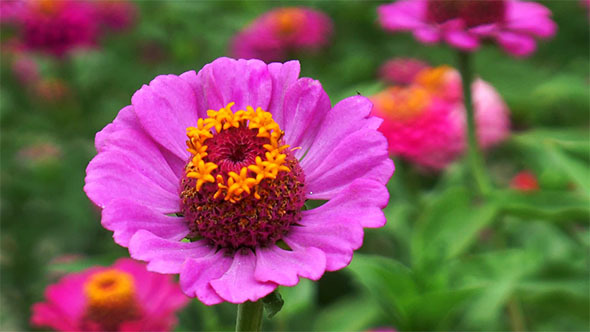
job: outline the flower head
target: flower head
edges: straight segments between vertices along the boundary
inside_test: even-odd
[[[232,43],[232,52],[234,56],[242,58],[257,58],[266,61],[274,61],[285,60],[289,53],[302,50],[315,50],[324,46],[328,43],[332,33],[332,23],[329,17],[318,11],[303,7],[286,7],[272,10],[258,18],[235,37]]]
[[[457,71],[447,65],[431,68],[426,68],[416,74],[411,84],[404,87],[390,87],[371,97],[374,103],[373,113],[385,119],[380,129],[388,139],[391,154],[400,156],[427,168],[442,169],[463,154],[465,147],[465,134],[466,128],[465,109],[463,103],[461,78]],[[502,141],[509,133],[510,122],[508,116],[508,108],[500,96],[490,84],[478,78],[472,86],[478,140],[482,148],[488,148]]]
[[[128,259],[121,259],[109,267],[93,267],[78,273],[73,273],[65,276],[59,282],[48,287],[45,293],[46,301],[34,304],[32,310],[31,324],[37,327],[50,327],[59,331],[140,331],[171,330],[176,321],[174,313],[186,305],[189,299],[181,292],[177,284],[173,283],[171,277],[147,271],[144,264]]]
[[[379,20],[383,28],[390,31],[412,31],[416,39],[427,44],[431,44],[443,41],[461,50],[472,51],[479,47],[483,39],[495,39],[505,51],[516,56],[527,56],[534,52],[536,45],[535,38],[548,38],[554,35],[557,28],[551,17],[551,12],[541,4],[516,0],[400,0],[391,4],[383,5],[378,8]]]
[[[61,1],[53,0],[42,0],[38,1],[26,1],[26,9],[21,13],[19,24],[22,31],[22,40],[27,49],[59,56],[63,56],[74,49],[92,47],[97,43],[99,30],[95,8],[88,2],[84,1],[68,0]]]
[[[513,177],[510,183],[510,187],[518,191],[527,193],[528,192],[534,192],[539,190],[540,188],[538,183],[537,176],[533,173],[529,171],[521,171]]]
[[[197,72],[190,71],[180,75],[159,76],[134,94],[130,106],[123,108],[114,121],[96,135],[97,155],[88,165],[85,190],[92,201],[102,208],[102,225],[113,232],[116,243],[129,248],[131,257],[149,262],[148,269],[159,272],[180,274],[180,284],[185,293],[209,305],[226,301],[236,303],[256,300],[270,293],[279,285],[294,286],[301,277],[317,280],[327,271],[338,270],[348,265],[354,251],[362,245],[363,227],[379,227],[386,223],[382,210],[389,198],[385,185],[393,171],[393,163],[388,157],[386,139],[376,130],[382,121],[369,115],[372,105],[366,97],[357,96],[345,99],[333,107],[319,82],[306,78],[299,78],[299,62],[265,64],[259,60],[237,60],[221,57]],[[310,200],[323,200],[325,204],[308,210],[304,204]]]
[[[96,8],[99,20],[107,27],[113,30],[123,30],[133,25],[137,18],[137,8],[132,2],[125,0],[118,0],[114,1],[97,1]]]

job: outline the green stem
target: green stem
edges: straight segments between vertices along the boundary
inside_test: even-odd
[[[263,310],[263,304],[261,300],[255,302],[250,302],[250,301],[239,304],[238,307],[236,323],[236,332],[249,331],[261,331]]]
[[[471,173],[476,183],[479,193],[485,195],[489,193],[491,189],[491,185],[484,165],[483,158],[480,151],[476,133],[476,129],[473,102],[471,92],[471,88],[473,80],[473,75],[471,69],[470,58],[470,54],[459,50],[458,55],[459,71],[461,76],[462,82],[463,95],[467,121],[468,159]]]

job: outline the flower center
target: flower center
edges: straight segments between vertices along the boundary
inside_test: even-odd
[[[500,22],[504,21],[506,5],[505,0],[429,0],[427,6],[427,19],[436,23],[443,23],[449,20],[459,18],[463,20],[468,28],[480,25]]]
[[[415,86],[408,87],[392,87],[385,90],[372,97],[372,99],[376,107],[384,113],[382,114],[394,120],[406,122],[417,118],[423,113],[430,102],[430,96],[427,90],[421,87]]]
[[[208,110],[208,118],[198,120],[197,127],[187,127],[187,146],[191,156],[185,168],[185,174],[181,182],[181,211],[188,222],[191,230],[189,239],[206,238],[219,247],[234,249],[261,246],[272,244],[281,238],[288,230],[291,225],[299,221],[302,206],[305,201],[304,188],[304,174],[297,160],[282,140],[283,132],[273,119],[271,113],[250,107],[233,113],[231,109],[233,102],[218,111]]]
[[[113,269],[93,274],[87,281],[84,286],[84,291],[86,298],[86,313],[84,319],[89,322],[100,325],[105,330],[113,331],[117,329],[120,323],[138,318],[139,316],[139,308],[136,301],[133,277],[127,273]]]
[[[286,8],[284,9],[280,9],[275,15],[275,24],[276,30],[279,36],[286,37],[290,36],[297,31],[302,24],[304,24],[305,18],[305,13],[301,9],[295,8]]]

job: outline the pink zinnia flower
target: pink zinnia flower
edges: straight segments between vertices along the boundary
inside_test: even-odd
[[[65,276],[59,282],[48,287],[45,294],[46,301],[34,304],[32,308],[31,325],[38,327],[50,327],[59,331],[169,331],[176,323],[175,312],[185,306],[189,299],[181,291],[178,285],[172,281],[172,277],[147,271],[144,264],[128,259],[120,259],[109,267],[93,267],[78,273],[73,273]]]
[[[495,39],[507,52],[516,56],[527,56],[534,52],[536,45],[535,38],[549,38],[555,34],[557,27],[551,18],[551,12],[544,6],[538,3],[515,0],[400,0],[391,4],[383,5],[378,8],[379,20],[383,28],[392,31],[412,31],[415,38],[424,43],[431,44],[443,41],[461,50],[472,51],[479,47],[483,39]]]
[[[95,7],[86,1],[70,0],[57,1],[47,0],[41,1],[30,1],[26,3],[26,10],[21,14],[20,21],[23,42],[27,49],[52,54],[58,56],[62,56],[76,48],[85,48],[94,46],[97,42],[99,33],[97,17]]]
[[[386,139],[376,130],[382,120],[369,116],[372,104],[367,98],[360,96],[349,97],[332,107],[329,98],[318,81],[299,77],[300,66],[297,61],[266,64],[259,60],[237,60],[221,57],[198,72],[190,71],[180,75],[159,76],[134,94],[130,105],[121,110],[115,120],[96,135],[97,156],[88,165],[85,190],[90,199],[102,209],[102,225],[113,232],[115,242],[128,248],[133,258],[148,261],[148,269],[158,272],[180,274],[180,284],[185,293],[209,305],[226,301],[234,303],[259,300],[281,285],[295,286],[301,277],[317,280],[327,271],[338,270],[348,265],[355,250],[362,245],[364,227],[382,227],[386,221],[382,209],[388,202],[387,182],[395,168],[388,156]],[[325,200],[325,204],[313,209],[303,209],[306,200]]]
[[[15,54],[12,63],[11,68],[13,74],[20,83],[25,86],[31,86],[35,84],[40,81],[41,77],[37,63],[34,58],[24,53],[19,54]]]
[[[285,60],[290,53],[302,50],[313,51],[325,46],[329,42],[332,32],[332,23],[330,18],[323,13],[306,7],[288,7],[286,8],[278,8],[266,13],[257,19],[234,37],[232,44],[232,54],[236,57],[249,59],[254,58],[261,59],[267,62]]]
[[[381,66],[379,70],[379,75],[381,79],[388,83],[395,84],[411,84],[418,72],[430,66],[425,62],[417,59],[409,58],[395,58],[388,61]]]
[[[464,149],[463,127],[460,117],[454,110],[454,104],[447,101],[421,86],[416,85],[405,87],[391,87],[370,98],[374,104],[373,113],[379,117],[383,117],[384,121],[379,129],[387,137],[391,154],[401,157],[429,169],[442,169],[461,155]]]
[[[441,169],[462,155],[466,147],[466,117],[462,97],[461,79],[457,71],[446,66],[427,68],[419,72],[410,86],[404,87],[391,87],[372,97],[374,104],[373,113],[385,119],[380,129],[388,139],[391,154],[405,158],[421,166],[432,169]],[[488,148],[502,141],[508,136],[510,125],[507,106],[493,87],[481,79],[477,79],[472,86],[477,134],[479,143],[482,148]]]
[[[513,177],[510,183],[510,188],[523,192],[534,192],[540,189],[537,178],[535,174],[529,171],[521,171]]]

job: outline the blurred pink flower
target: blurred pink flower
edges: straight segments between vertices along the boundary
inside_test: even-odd
[[[551,18],[551,12],[544,6],[538,3],[515,0],[400,0],[394,3],[379,6],[378,11],[380,23],[384,29],[391,31],[412,31],[415,38],[424,43],[431,44],[443,41],[461,50],[470,51],[476,50],[480,46],[482,39],[495,39],[505,51],[516,56],[527,56],[534,52],[536,48],[535,37],[542,38],[549,38],[555,34],[557,27]]]
[[[473,98],[478,141],[481,147],[485,149],[497,144],[503,140],[509,135],[510,130],[509,109],[498,92],[488,83],[478,78],[473,83],[471,87]],[[455,112],[459,114],[457,117],[461,120],[461,125],[466,128],[465,110],[463,102],[461,77],[458,71],[448,66],[440,66],[433,68],[429,68],[422,71],[416,76],[416,83],[424,86],[434,93],[455,105]]]
[[[175,312],[185,306],[189,300],[170,276],[146,271],[145,264],[129,259],[120,259],[110,267],[94,267],[80,272],[67,275],[57,283],[50,286],[45,291],[45,302],[33,304],[32,311],[31,324],[36,327],[50,327],[59,331],[170,331],[176,322]]]
[[[90,3],[85,1],[69,0],[58,1],[54,0],[40,0],[38,1],[27,1],[23,10],[19,16],[18,23],[21,30],[23,44],[29,50],[50,54],[61,57],[74,49],[91,47],[96,45],[98,38],[98,22],[95,7]]]
[[[425,68],[416,75],[411,85],[404,87],[390,87],[371,98],[374,104],[373,113],[385,119],[379,130],[388,138],[390,153],[404,158],[430,169],[442,169],[463,154],[466,147],[466,125],[465,110],[462,99],[461,79],[457,71],[446,65],[433,68]],[[476,126],[479,143],[482,148],[488,148],[500,142],[508,136],[510,124],[507,106],[493,87],[481,79],[477,79],[472,86]]]
[[[137,18],[137,7],[131,1],[121,0],[106,0],[108,1],[101,0],[96,3],[99,18],[104,25],[113,30],[125,30],[134,24]]]
[[[395,84],[410,84],[418,73],[423,69],[430,66],[425,62],[417,59],[409,58],[393,58],[382,65],[379,70],[379,75],[381,79],[388,83]]]
[[[0,2],[0,25],[12,25],[18,22],[21,18],[26,8],[26,2],[23,0],[4,0]]]
[[[518,191],[525,192],[532,192],[537,191],[540,189],[536,175],[534,173],[525,170],[520,172],[513,177],[510,183],[510,187]]]
[[[24,53],[14,55],[11,67],[13,74],[16,78],[22,85],[27,86],[33,85],[41,79],[39,69],[36,61],[30,56]]]
[[[267,62],[285,60],[291,52],[303,50],[310,51],[319,49],[327,44],[332,34],[332,21],[328,16],[321,12],[304,7],[287,7],[275,9],[264,14],[244,29],[234,37],[231,48],[231,52],[235,57],[248,59],[257,58]]]
[[[391,87],[370,98],[374,102],[373,114],[383,118],[383,122],[379,129],[388,139],[390,153],[408,160],[426,168],[438,170],[443,168],[460,156],[464,149],[464,143],[461,122],[457,119],[453,104],[439,97],[425,88],[418,85],[413,85],[406,87]]]

